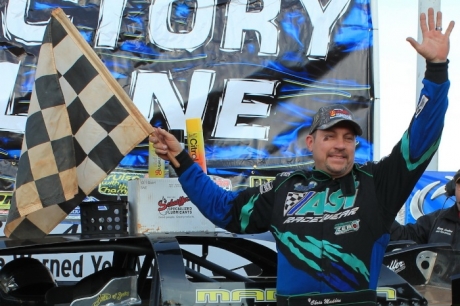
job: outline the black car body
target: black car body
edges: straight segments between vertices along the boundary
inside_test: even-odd
[[[16,259],[43,254],[79,254],[95,252],[108,252],[113,255],[109,268],[118,272],[100,277],[100,273],[96,272],[76,282],[60,282],[43,292],[14,297],[14,285],[8,293],[0,284],[1,305],[92,305],[96,306],[109,305],[266,305],[276,305],[276,296],[277,252],[271,245],[273,240],[270,234],[250,235],[236,235],[224,232],[212,233],[152,233],[141,235],[130,235],[117,237],[87,236],[77,234],[65,235],[50,235],[42,239],[34,240],[11,240],[4,237],[0,239],[0,257],[13,255]],[[380,305],[426,305],[426,299],[401,277],[383,265],[378,290],[378,300]],[[245,263],[242,267],[231,266],[230,255],[244,259]],[[7,275],[2,274],[3,267],[0,271],[0,282],[4,284],[9,277],[10,282],[14,272]],[[119,273],[127,270],[134,271],[136,275]],[[210,252],[217,252],[218,256],[210,256]],[[30,278],[35,278],[31,273]]]

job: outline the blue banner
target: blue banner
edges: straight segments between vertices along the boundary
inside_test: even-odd
[[[401,223],[414,223],[421,216],[437,210],[450,207],[455,204],[455,196],[449,197],[445,195],[445,185],[452,179],[456,172],[426,171],[417,183],[401,212],[401,217],[398,221]]]
[[[357,139],[356,162],[373,161],[373,103],[374,99],[373,66],[374,29],[370,0],[333,0],[329,1],[283,0],[245,1],[215,0],[104,0],[97,1],[26,0],[0,0],[1,15],[0,52],[0,159],[17,160],[20,154],[23,132],[36,69],[37,58],[45,28],[52,10],[61,7],[102,60],[113,76],[126,91],[141,112],[152,125],[168,129],[185,129],[185,119],[197,117],[202,119],[208,174],[231,179],[233,188],[250,185],[250,176],[271,176],[278,172],[309,167],[313,162],[311,154],[306,148],[305,140],[315,112],[322,106],[334,103],[342,103],[352,110],[363,129],[363,135]],[[144,141],[121,161],[118,171],[138,174],[147,172],[148,158],[147,141]],[[102,190],[116,190],[102,186]]]

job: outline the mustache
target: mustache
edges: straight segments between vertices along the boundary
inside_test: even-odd
[[[334,150],[334,151],[329,153],[328,156],[339,156],[344,158],[348,158],[348,154],[342,150]]]

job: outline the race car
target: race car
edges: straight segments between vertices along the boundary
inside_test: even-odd
[[[254,305],[276,305],[276,282],[277,254],[270,233],[255,235],[237,235],[225,232],[200,233],[151,233],[140,235],[130,235],[115,237],[86,237],[80,234],[60,235],[49,235],[42,239],[30,240],[12,240],[4,237],[0,238],[0,305],[70,305],[74,306],[99,305]],[[401,277],[383,265],[379,283],[378,298],[379,305],[427,305],[426,299]],[[73,274],[81,278],[73,281],[58,280],[57,276]],[[53,258],[66,257],[59,266],[53,265]],[[110,255],[110,260],[103,260],[93,254]],[[89,264],[92,269],[83,274],[84,266]],[[77,256],[78,260],[73,263],[68,259],[72,256]]]
[[[460,252],[453,249],[450,244],[442,243],[418,244],[412,241],[398,241],[390,242],[384,257],[383,264],[410,284],[427,299],[430,305],[447,306],[456,305],[460,305]]]

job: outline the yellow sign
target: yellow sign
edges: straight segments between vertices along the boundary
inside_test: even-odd
[[[378,287],[377,290],[377,294],[381,296],[385,296],[387,302],[388,301],[396,301],[397,299],[397,294],[395,289],[390,287]]]
[[[196,303],[223,303],[242,302],[243,299],[252,299],[256,302],[276,302],[276,289],[272,288],[267,289],[237,289],[233,290],[215,289],[196,289]]]
[[[267,289],[237,289],[233,290],[217,289],[196,289],[196,303],[226,303],[241,302],[245,299],[252,299],[256,302],[276,302],[276,289],[271,288]],[[395,289],[390,287],[377,287],[377,294],[381,296],[385,296],[386,301],[397,301],[397,294]]]
[[[100,194],[109,195],[118,196],[116,195],[125,196],[128,194],[127,187],[127,182],[134,179],[143,178],[145,175],[145,173],[138,173],[120,172],[114,171],[109,174],[99,185],[98,190]]]

